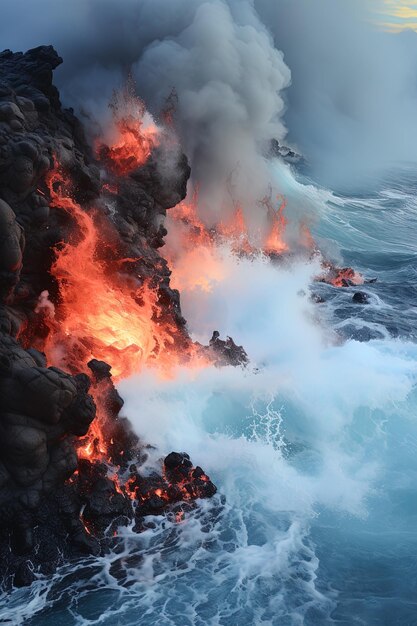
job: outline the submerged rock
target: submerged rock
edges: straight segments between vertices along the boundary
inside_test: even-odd
[[[356,303],[357,304],[368,304],[370,299],[368,294],[364,292],[355,292],[352,298],[352,302]]]

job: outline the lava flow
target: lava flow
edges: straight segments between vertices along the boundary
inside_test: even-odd
[[[169,238],[167,244],[163,250],[164,255],[168,262],[172,272],[170,284],[181,292],[187,290],[198,290],[206,292],[210,292],[214,284],[224,279],[226,270],[223,261],[217,253],[215,242],[215,230],[210,231],[198,216],[198,195],[196,191],[189,201],[183,201],[170,211],[168,216],[169,228]]]
[[[46,340],[45,350],[49,361],[71,371],[79,370],[81,365],[84,369],[88,361],[93,358],[112,363],[114,378],[125,377],[139,370],[144,363],[155,358],[172,358],[170,348],[174,342],[175,327],[157,322],[160,315],[157,293],[143,280],[115,271],[112,262],[99,252],[104,246],[96,224],[94,212],[86,212],[71,196],[71,183],[66,179],[62,169],[58,165],[49,173],[47,181],[51,198],[51,207],[65,210],[75,222],[76,241],[62,243],[56,251],[56,257],[50,270],[59,285],[60,300],[55,319],[49,321],[51,331]]]
[[[215,284],[221,282],[226,278],[228,270],[227,257],[231,254],[235,256],[254,256],[262,254],[272,259],[281,258],[292,252],[308,258],[320,255],[323,272],[316,280],[340,288],[363,284],[364,280],[360,274],[351,268],[341,268],[322,258],[306,221],[299,222],[298,239],[294,243],[294,249],[291,249],[286,239],[288,220],[285,214],[287,207],[287,200],[282,194],[277,195],[278,209],[274,206],[270,195],[259,201],[258,206],[263,210],[269,227],[262,241],[256,245],[252,242],[245,216],[241,205],[233,202],[234,208],[231,219],[221,221],[210,229],[204,223],[199,214],[198,192],[194,192],[190,198],[177,205],[168,215],[169,235],[163,254],[168,261],[172,271],[171,285],[183,292],[198,290],[202,292],[210,292]]]
[[[328,283],[337,288],[361,285],[364,284],[364,279],[362,275],[349,267],[343,268],[337,268],[328,262],[324,261],[322,265],[325,270],[324,274],[318,277],[317,281]]]

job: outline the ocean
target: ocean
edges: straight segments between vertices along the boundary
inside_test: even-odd
[[[288,201],[288,214],[299,211],[311,217],[309,225],[321,251],[344,265],[353,267],[372,283],[339,289],[313,280],[320,271],[317,259],[294,259],[273,265],[265,257],[240,259],[221,250],[225,271],[210,291],[182,293],[182,308],[194,338],[202,340],[215,328],[244,346],[252,360],[248,368],[207,368],[197,371],[180,370],[170,379],[161,381],[151,369],[120,383],[119,389],[126,402],[124,410],[144,439],[158,447],[148,460],[149,470],[158,457],[173,450],[186,450],[218,486],[218,495],[187,512],[181,524],[160,517],[149,518],[147,530],[138,536],[128,528],[120,528],[118,547],[106,557],[92,557],[61,567],[51,579],[39,579],[29,588],[16,590],[0,599],[0,623],[30,626],[204,626],[417,625],[417,173],[407,167],[374,184],[370,193],[340,195],[324,189],[277,161],[270,171]],[[351,301],[357,290],[370,295],[366,305]],[[324,301],[318,304],[309,297],[312,292]]]

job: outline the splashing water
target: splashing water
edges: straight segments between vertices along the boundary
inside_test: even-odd
[[[411,244],[406,251],[397,230],[417,217],[413,196],[414,178],[405,176],[399,191],[390,184],[370,198],[338,198],[295,180],[286,169],[276,172],[290,209],[310,198],[318,211],[314,237],[339,242],[345,262],[352,263],[367,277],[378,275],[379,282],[361,287],[371,293],[370,305],[360,307],[350,302],[356,287],[337,289],[333,285],[313,283],[314,288],[327,302],[315,306],[307,294],[320,269],[320,261],[294,261],[273,266],[265,257],[239,257],[220,250],[223,275],[206,290],[202,285],[184,286],[182,306],[196,340],[215,327],[236,337],[252,358],[248,369],[206,367],[195,372],[180,366],[172,378],[161,381],[151,368],[120,383],[119,389],[126,401],[125,410],[142,436],[160,448],[147,461],[149,471],[163,450],[184,448],[206,468],[222,493],[176,523],[165,517],[149,518],[149,528],[140,536],[121,528],[119,545],[109,556],[64,566],[51,581],[38,581],[30,589],[16,591],[3,601],[0,618],[4,620],[19,613],[20,623],[31,626],[90,624],[134,626],[140,624],[234,626],[238,624],[300,625],[327,624],[412,624],[415,617],[414,574],[415,533],[416,409],[417,345],[412,330],[416,317],[412,288],[417,251]],[[389,251],[384,255],[368,245],[369,221]],[[379,334],[367,343],[349,335],[348,326]],[[382,216],[390,209],[390,222]],[[394,319],[398,331],[393,338]]]

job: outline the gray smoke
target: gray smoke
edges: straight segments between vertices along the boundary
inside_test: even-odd
[[[161,108],[171,86],[175,87],[179,98],[178,117],[182,142],[191,161],[194,179],[199,185],[201,198],[206,205],[205,215],[223,205],[224,196],[234,189],[238,200],[250,209],[266,194],[270,177],[266,160],[262,155],[272,138],[282,139],[286,133],[282,120],[284,104],[281,92],[290,82],[290,73],[279,51],[274,48],[270,35],[254,13],[250,2],[230,3],[220,1],[208,2],[194,2],[195,11],[191,23],[177,35],[156,41],[149,45],[134,66],[134,76],[147,95],[147,100],[153,110]]]
[[[230,194],[250,210],[267,193],[270,178],[265,153],[272,138],[282,140],[286,133],[282,119],[284,108],[282,92],[290,83],[290,71],[284,62],[282,53],[274,47],[272,37],[259,19],[250,0],[168,0],[126,0],[122,3],[108,0],[83,0],[60,8],[51,2],[51,11],[46,11],[49,2],[41,0],[35,3],[48,15],[49,34],[45,32],[45,22],[35,19],[31,29],[25,30],[19,43],[11,36],[13,47],[29,46],[51,39],[65,59],[65,64],[58,74],[61,92],[66,101],[74,105],[79,113],[85,112],[100,117],[105,109],[113,88],[122,85],[128,71],[132,71],[140,94],[154,115],[160,111],[173,88],[178,95],[176,119],[182,146],[191,161],[194,182],[198,182],[200,198],[206,218],[216,220],[224,206],[231,206]],[[16,5],[10,5],[9,15],[16,12]]]
[[[70,3],[56,0],[3,0],[0,32],[4,46],[20,50],[44,43],[53,43],[64,58],[65,64],[56,72],[65,103],[74,105],[79,114],[86,112],[102,119],[113,88],[122,85],[129,71],[133,71],[139,93],[156,116],[174,87],[178,95],[177,122],[182,144],[192,163],[194,180],[198,182],[209,214],[222,206],[224,198],[231,191],[252,210],[269,185],[269,170],[264,155],[270,139],[284,140],[289,129],[288,139],[303,152],[318,177],[333,185],[350,185],[360,182],[401,160],[417,160],[417,35],[404,33],[400,36],[380,32],[369,22],[378,0],[205,0],[74,0]]]
[[[316,175],[327,184],[350,188],[354,185],[367,185],[370,178],[404,161],[417,161],[417,33],[409,31],[398,34],[391,34],[377,29],[375,25],[378,18],[377,10],[383,10],[382,0],[279,0],[256,0],[256,8],[273,33],[275,42],[285,53],[285,59],[292,71],[292,85],[287,92],[288,106],[286,117],[290,138],[307,157]]]

